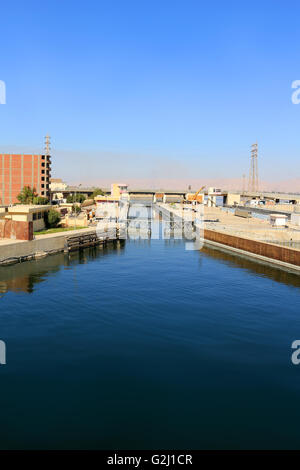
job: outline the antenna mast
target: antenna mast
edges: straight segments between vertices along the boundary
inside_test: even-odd
[[[45,146],[44,151],[45,149],[45,155],[48,156],[50,155],[51,145],[50,146],[51,142],[50,141],[51,137],[47,134],[45,137]]]

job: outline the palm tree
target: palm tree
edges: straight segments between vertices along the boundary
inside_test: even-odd
[[[36,189],[35,188],[31,188],[28,184],[28,186],[24,186],[20,193],[17,197],[18,201],[22,204],[33,204],[33,200],[36,196],[37,197]]]

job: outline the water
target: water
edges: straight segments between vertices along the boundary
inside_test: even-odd
[[[291,342],[300,337],[300,277],[208,248],[201,251],[186,251],[183,241],[148,241],[131,241],[107,249],[93,248],[68,256],[63,254],[0,269],[0,337],[7,343],[7,365],[0,367],[1,404],[0,413],[0,448],[85,448],[148,448],[192,449],[299,448],[300,395],[300,367],[291,364]]]

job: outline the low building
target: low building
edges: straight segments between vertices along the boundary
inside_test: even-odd
[[[67,214],[63,220],[62,221],[63,225],[67,227],[86,227],[89,225],[89,221],[88,217],[86,213],[83,212],[76,215],[74,214]]]
[[[270,217],[270,222],[272,226],[277,227],[285,227],[287,224],[287,216],[282,214],[271,214]]]
[[[128,185],[123,183],[112,183],[111,186],[111,196],[117,199],[119,199],[123,194],[123,196],[128,194]]]
[[[119,215],[119,199],[115,199],[114,197],[110,196],[96,196],[95,200],[96,204],[96,213],[95,215],[97,219],[114,219],[118,217]]]
[[[5,209],[5,212],[0,212],[0,238],[7,238],[19,240],[32,240],[34,232],[43,230],[46,227],[45,220],[46,213],[50,210],[51,206],[49,205],[23,205],[19,204]]]
[[[73,206],[75,206],[75,204],[79,207],[80,207],[80,205],[79,203],[60,203],[57,210],[63,215],[70,214],[73,212]]]
[[[19,204],[21,205],[16,205],[8,208],[4,218],[9,219],[16,221],[25,222],[33,222],[33,231],[39,231],[44,229],[46,225],[45,224],[45,217],[46,213],[50,210],[51,206],[49,205],[23,205]]]
[[[293,225],[300,226],[300,204],[296,204],[294,208],[294,212],[291,215],[291,224]]]
[[[291,224],[293,225],[300,226],[300,213],[292,213],[291,216]]]
[[[56,191],[60,192],[65,190],[67,188],[67,184],[63,182],[63,180],[59,178],[52,178],[50,181],[50,187],[51,191]]]
[[[128,185],[119,183],[113,183],[111,186],[111,195],[109,196],[98,195],[94,198],[96,205],[96,219],[117,219],[120,215],[120,202],[121,200],[125,202],[129,201]]]

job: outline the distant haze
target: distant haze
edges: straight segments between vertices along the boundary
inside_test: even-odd
[[[192,190],[196,190],[203,186],[219,188],[226,190],[242,190],[243,186],[242,179],[219,178],[213,179],[209,179],[205,178],[201,179],[166,179],[153,179],[149,178],[133,179],[129,178],[125,179],[101,179],[103,178],[80,182],[84,186],[91,186],[109,188],[112,182],[128,183],[130,189],[154,189],[187,190],[190,185]],[[268,191],[293,192],[300,192],[300,178],[295,179],[273,182],[260,182],[259,190]],[[70,185],[75,184],[79,184],[79,181],[65,181]],[[248,180],[246,180],[245,190],[248,190]]]
[[[53,148],[51,152],[52,160],[52,178],[62,178],[68,185],[81,184],[85,186],[92,186],[109,188],[112,182],[126,183],[133,189],[145,188],[154,189],[188,189],[189,185],[195,190],[204,185],[207,187],[211,186],[224,189],[243,190],[243,174],[246,174],[245,189],[248,189],[248,178],[250,162],[250,153],[247,147],[239,166],[230,170],[220,166],[213,159],[209,159],[202,155],[192,160],[187,156],[183,159],[175,156],[140,153],[127,153],[107,151],[81,151],[63,150]],[[269,159],[259,154],[259,171],[260,189],[265,191],[300,192],[300,177],[288,178],[279,178],[273,173],[274,167]],[[0,149],[0,153],[43,153],[43,149],[38,147],[2,146]],[[228,177],[228,173],[233,173],[232,177]]]

